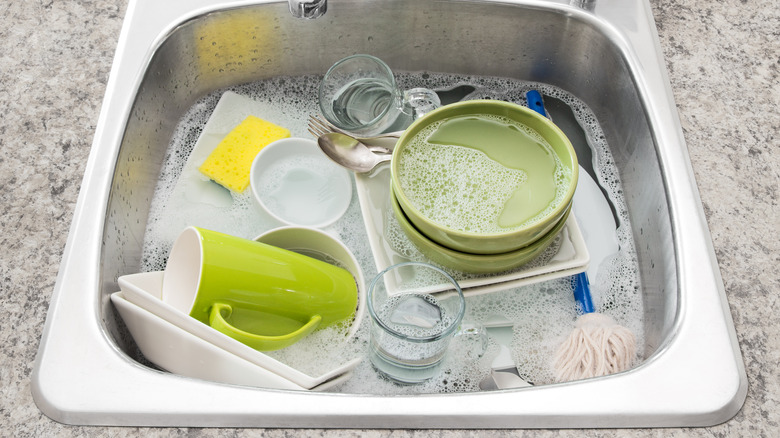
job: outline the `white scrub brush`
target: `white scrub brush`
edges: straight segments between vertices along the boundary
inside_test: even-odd
[[[592,302],[587,274],[583,272],[573,277],[575,299],[582,307],[584,314],[579,317],[576,322],[576,327],[565,342],[559,347],[554,358],[555,374],[556,380],[560,382],[602,376],[626,370],[631,366],[636,354],[636,340],[634,334],[628,329],[619,325],[609,316],[595,312]]]

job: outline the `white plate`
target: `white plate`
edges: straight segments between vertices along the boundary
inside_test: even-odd
[[[229,352],[206,341],[127,300],[121,291],[111,295],[111,299],[142,353],[148,360],[165,370],[178,375],[221,383],[275,389],[302,390],[307,389],[264,367]],[[310,389],[317,391],[325,390],[341,383],[350,377],[351,373],[347,372]]]
[[[200,339],[220,348],[227,352],[276,374],[306,389],[310,389],[352,370],[362,361],[362,357],[354,358],[319,376],[310,376],[244,344],[180,312],[160,300],[164,272],[158,271],[122,276],[118,280],[119,284],[125,299],[161,319]],[[210,366],[209,362],[213,357],[201,358]],[[154,338],[150,338],[150,342],[154,342]]]
[[[397,225],[390,203],[390,166],[384,166],[369,174],[356,174],[356,188],[364,221],[376,266],[379,272],[394,264],[407,261],[432,262],[416,250]],[[463,289],[464,295],[476,295],[539,282],[576,274],[586,270],[590,259],[587,246],[576,220],[570,215],[561,233],[561,244],[556,254],[545,264],[531,262],[516,269],[494,274],[470,274],[459,272],[453,273],[448,269],[456,278]],[[578,201],[575,191],[575,206]],[[581,175],[586,173],[581,169]]]
[[[162,216],[168,224],[165,228],[177,234],[181,230],[191,225],[226,233],[237,228],[241,229],[241,237],[248,237],[256,234],[257,229],[277,226],[283,224],[270,215],[254,200],[249,186],[241,194],[233,193],[201,173],[198,168],[218,145],[226,135],[247,117],[252,115],[284,127],[289,124],[278,115],[278,110],[269,104],[257,101],[227,90],[221,97],[203,128],[178,177],[165,205],[165,212]],[[249,213],[254,220],[244,226],[237,225]]]
[[[591,258],[587,273],[592,282],[597,278],[597,272],[603,261],[612,256],[619,251],[619,240],[617,234],[617,225],[608,201],[598,185],[581,166],[573,207],[573,214],[580,226]]]
[[[229,190],[212,181],[197,169],[225,137],[231,131],[247,117],[252,115],[276,124],[280,123],[274,120],[275,109],[264,104],[229,91],[223,94],[205,125],[194,147],[189,156],[170,198],[178,198],[186,200],[193,208],[202,209],[211,207],[218,208],[224,208],[232,204],[233,200]]]

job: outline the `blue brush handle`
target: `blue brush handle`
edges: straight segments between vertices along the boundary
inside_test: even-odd
[[[590,291],[589,281],[586,273],[582,272],[572,277],[575,300],[581,305],[583,313],[591,313],[595,312]],[[545,117],[547,116],[541,93],[536,90],[531,90],[526,93],[528,107]]]
[[[526,93],[527,103],[528,107],[533,110],[545,117],[547,117],[547,114],[544,105],[542,96],[540,92],[536,90],[531,90]]]
[[[586,272],[582,272],[573,277],[573,290],[575,299],[581,306],[584,313],[593,313],[595,310],[592,300],[589,282]]]

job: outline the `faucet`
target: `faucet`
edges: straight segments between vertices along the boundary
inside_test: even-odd
[[[317,18],[325,14],[327,10],[327,0],[288,0],[290,12],[295,18],[313,19]],[[595,8],[596,0],[569,0],[569,4],[573,6],[578,7],[587,11],[593,12]]]
[[[324,15],[327,10],[327,0],[288,0],[290,11],[295,18],[314,19]]]
[[[573,6],[578,7],[587,11],[594,12],[597,0],[570,0],[570,5]]]

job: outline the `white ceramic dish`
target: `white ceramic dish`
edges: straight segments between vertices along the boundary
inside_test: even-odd
[[[384,166],[369,174],[356,174],[356,188],[364,221],[376,267],[380,271],[394,264],[407,261],[432,262],[416,250],[406,252],[405,248],[414,248],[412,244],[399,228],[392,210],[390,192],[390,166]],[[561,233],[561,243],[557,251],[546,264],[530,262],[513,270],[494,274],[480,274],[452,273],[456,278],[463,289],[464,295],[469,296],[530,284],[575,274],[586,270],[590,259],[587,246],[576,220],[570,215]],[[549,257],[550,254],[543,253],[540,257]],[[404,248],[401,253],[397,248]],[[388,230],[393,234],[389,237]]]
[[[325,227],[333,223],[343,215],[349,206],[352,198],[352,181],[347,170],[331,161],[323,154],[314,140],[294,137],[275,141],[261,149],[253,161],[250,173],[250,187],[256,201],[273,217],[280,222],[291,225],[315,227]]]
[[[583,168],[580,168],[579,178],[573,204],[573,214],[579,224],[590,255],[590,262],[587,272],[589,277],[592,281],[597,278],[597,272],[603,261],[619,251],[619,242],[616,230],[617,224],[612,214],[609,203],[598,185]]]
[[[198,210],[213,208],[222,209],[232,204],[233,200],[229,190],[212,181],[197,169],[218,145],[227,134],[247,117],[253,115],[273,123],[279,123],[275,118],[275,109],[241,95],[228,91],[223,94],[205,125],[188,158],[178,179],[176,186],[171,194],[171,198],[184,200],[192,208]]]
[[[358,292],[358,305],[355,316],[356,323],[352,324],[348,336],[354,336],[357,331],[366,311],[366,292],[364,275],[359,263],[350,250],[340,241],[326,232],[315,228],[307,227],[288,226],[270,230],[258,236],[255,240],[315,258],[329,263],[333,263],[346,269],[355,276]]]
[[[122,276],[118,280],[124,299],[152,314],[159,319],[180,329],[178,335],[187,334],[207,342],[222,351],[273,373],[305,389],[311,389],[350,371],[360,363],[362,356],[344,362],[330,370],[326,370],[317,376],[311,376],[268,355],[251,348],[178,311],[160,300],[164,272],[149,272]],[[283,227],[271,230],[257,237],[256,240],[340,265],[352,273],[356,281],[358,293],[358,305],[354,321],[348,333],[348,337],[352,337],[357,331],[365,313],[365,283],[363,273],[357,260],[348,248],[336,238],[321,230],[304,227]],[[147,336],[140,330],[138,339],[131,329],[134,339],[146,356],[144,348],[161,361],[157,362],[147,355],[148,359],[167,370],[180,369],[188,370],[187,366],[177,363],[178,357],[155,353],[160,347],[154,345],[156,338]],[[209,356],[201,358],[207,368],[212,360],[216,367],[227,360],[222,355],[212,352]],[[294,344],[287,349],[297,348]]]
[[[247,214],[247,208],[258,226],[268,228],[284,224],[270,215],[254,201],[249,186],[240,194],[233,193],[210,179],[200,172],[198,168],[226,135],[247,117],[251,115],[287,128],[290,122],[281,116],[277,108],[227,90],[221,97],[204,126],[178,177],[166,203],[164,217],[174,236],[181,230],[191,225],[222,232],[228,232],[236,227],[235,223]],[[257,226],[242,227],[242,237],[250,237],[257,234]],[[226,220],[233,224],[226,228]]]
[[[344,373],[314,387],[305,388],[266,368],[227,351],[179,327],[127,300],[121,291],[111,295],[111,300],[125,323],[139,348],[147,359],[164,370],[181,376],[229,384],[275,389],[322,391],[337,385],[352,376],[350,372]]]
[[[259,351],[253,349],[172,308],[160,299],[164,272],[159,271],[121,276],[118,281],[125,299],[151,313],[163,320],[227,352],[274,373],[306,389],[310,389],[354,369],[363,358],[354,358],[329,371],[317,376],[310,376]],[[154,341],[154,337],[149,340]]]

